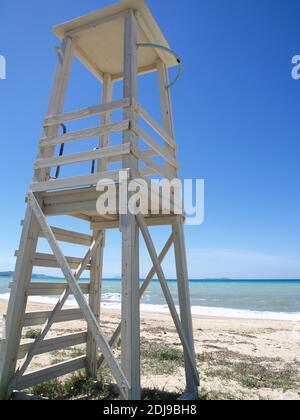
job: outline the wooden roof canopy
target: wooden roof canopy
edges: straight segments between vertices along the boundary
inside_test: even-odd
[[[165,47],[170,48],[150,10],[146,5],[144,0],[123,0],[118,3],[90,14],[54,27],[53,31],[61,40],[67,36],[73,37],[76,41],[75,55],[98,79],[102,80],[105,73],[110,73],[115,81],[123,78],[124,23],[124,15],[128,9],[135,9],[137,13],[138,29],[138,43],[152,43],[161,45]],[[178,64],[175,57],[168,53],[160,49],[150,48],[139,48],[138,61],[139,74],[155,71],[157,60],[160,58],[168,67],[172,67]]]

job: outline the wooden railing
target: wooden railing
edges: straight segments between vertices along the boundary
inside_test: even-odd
[[[118,122],[96,127],[85,129],[51,137],[42,137],[40,141],[40,155],[33,166],[36,173],[41,170],[50,170],[54,167],[58,167],[91,161],[104,161],[108,164],[120,162],[131,154],[145,165],[145,169],[140,170],[140,174],[145,177],[155,174],[165,178],[171,178],[173,174],[177,172],[179,168],[176,158],[177,147],[173,138],[135,101],[128,99],[125,99],[102,105],[91,107],[45,119],[44,127],[58,126],[65,123],[110,112],[132,107],[136,113],[140,117],[160,136],[162,145],[136,123],[131,123],[129,119]],[[140,141],[147,145],[148,150],[144,150],[132,144],[123,144],[101,148],[79,153],[75,153],[63,156],[47,157],[47,151],[59,145],[100,136],[104,136],[128,130],[132,130]],[[99,180],[106,178],[117,180],[119,171],[107,171],[100,173],[84,175],[70,178],[51,179],[40,182],[32,182],[31,191],[38,192],[96,185]],[[161,157],[165,164],[159,164],[154,158]]]

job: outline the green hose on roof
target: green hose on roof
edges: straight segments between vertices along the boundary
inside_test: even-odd
[[[169,53],[175,57],[177,61],[178,65],[178,73],[174,81],[172,82],[167,86],[166,85],[166,89],[170,89],[179,79],[181,76],[183,72],[183,68],[181,60],[178,54],[177,54],[172,50],[164,46],[158,44],[150,43],[140,43],[136,45],[142,48],[154,48],[163,50]]]

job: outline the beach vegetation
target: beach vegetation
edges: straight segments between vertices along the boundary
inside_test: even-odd
[[[35,340],[39,337],[40,333],[40,331],[31,329],[29,330],[25,333],[25,338],[28,339]]]

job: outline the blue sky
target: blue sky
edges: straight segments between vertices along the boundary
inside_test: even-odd
[[[185,2],[177,0],[147,0],[171,45],[183,57],[184,75],[172,90],[177,141],[180,148],[181,176],[187,178],[204,178],[206,183],[205,222],[201,227],[186,227],[186,232],[190,274],[191,278],[231,277],[236,278],[300,278],[300,213],[299,120],[300,82],[291,79],[292,57],[300,52],[299,32],[300,4],[297,0],[191,0]],[[1,142],[0,167],[2,202],[0,208],[0,270],[14,269],[13,253],[18,247],[20,231],[19,223],[25,212],[24,198],[32,176],[32,168],[52,82],[56,58],[52,47],[59,44],[49,29],[54,25],[111,4],[105,0],[52,0],[47,2],[11,0],[0,3],[0,53],[7,59],[7,81],[0,80],[0,136]],[[101,89],[89,74],[83,73],[75,64],[66,106],[69,110],[98,103]],[[119,233],[109,233],[107,244],[105,276],[119,276]],[[153,78],[141,82],[140,98],[144,105],[155,113],[157,96],[152,88]],[[167,277],[175,277],[173,258],[171,254],[164,265]],[[143,247],[141,276],[146,275],[150,262]],[[155,234],[155,241],[160,248],[169,233],[163,230]],[[78,222],[73,228],[82,227]]]

